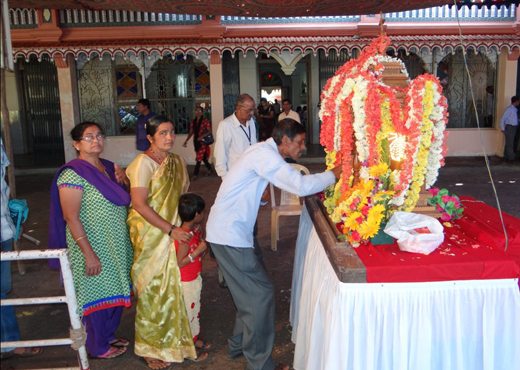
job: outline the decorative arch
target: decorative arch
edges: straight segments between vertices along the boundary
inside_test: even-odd
[[[113,59],[118,52],[124,55],[131,51],[136,54],[143,53],[149,58],[156,52],[163,56],[169,53],[174,53],[178,51],[184,54],[191,52],[197,59],[202,51],[210,55],[215,52],[222,56],[224,51],[230,51],[233,56],[236,51],[242,51],[245,56],[251,50],[258,56],[259,52],[264,52],[276,59],[275,54],[281,55],[285,52],[291,55],[295,54],[303,56],[312,53],[316,56],[319,51],[324,49],[326,56],[331,49],[339,50],[346,49],[350,55],[357,50],[362,50],[370,44],[372,38],[356,38],[352,36],[344,36],[342,37],[290,37],[269,38],[265,37],[255,38],[224,38],[201,44],[199,40],[186,40],[179,44],[176,40],[160,40],[146,46],[138,47],[134,45],[123,46],[97,45],[58,45],[54,46],[38,45],[29,48],[23,47],[14,47],[13,55],[15,59],[19,57],[28,60],[31,55],[36,55],[40,61],[42,53],[47,53],[53,60],[53,55],[58,51],[65,56],[71,53],[76,60],[81,54],[86,54],[89,59],[94,52],[100,55],[107,54]],[[453,53],[460,47],[460,41],[458,35],[429,35],[425,36],[394,36],[390,47],[396,50],[402,48],[408,53],[413,52],[418,54],[427,51],[432,53],[434,49],[440,48],[444,54]],[[488,51],[495,49],[500,51],[505,50],[510,55],[518,45],[518,35],[465,35],[466,49]],[[290,65],[292,61],[285,61],[285,65]]]
[[[280,77],[275,73],[270,71],[266,72],[264,72],[260,77],[260,86],[262,87],[267,86],[271,87],[278,86],[282,87],[282,81]]]

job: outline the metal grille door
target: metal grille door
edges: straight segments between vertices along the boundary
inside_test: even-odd
[[[20,77],[23,88],[27,133],[29,145],[29,150],[33,155],[35,164],[41,166],[58,166],[64,164],[64,153],[60,106],[60,101],[56,66],[47,59],[38,60],[33,56],[28,62],[24,61],[20,64]]]

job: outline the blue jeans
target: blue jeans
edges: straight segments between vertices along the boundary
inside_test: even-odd
[[[19,341],[20,337],[18,323],[15,315],[14,306],[1,306],[1,342],[8,341]],[[1,273],[0,277],[1,281],[1,300],[8,299],[7,295],[11,290],[11,261],[1,261]],[[13,239],[8,239],[8,240],[1,242],[2,251],[7,252],[13,250]],[[8,348],[2,347],[0,352],[8,352],[14,350],[14,348]]]

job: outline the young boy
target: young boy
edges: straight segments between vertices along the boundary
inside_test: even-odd
[[[202,269],[202,259],[207,249],[207,245],[205,240],[201,240],[200,225],[204,218],[204,214],[205,202],[201,197],[193,193],[186,193],[181,196],[179,202],[179,216],[182,222],[181,227],[192,235],[190,242],[188,244],[175,242],[178,265],[180,269],[182,285],[183,285],[184,299],[192,333],[194,343],[197,349],[208,350],[212,345],[199,337],[200,329],[199,317],[200,313],[200,301],[202,285],[201,271]]]

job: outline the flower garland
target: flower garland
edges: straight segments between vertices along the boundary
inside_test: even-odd
[[[404,152],[404,163],[401,170],[388,171],[387,177],[392,189],[391,197],[386,189],[378,189],[385,194],[385,214],[391,212],[390,203],[400,210],[410,211],[415,207],[422,185],[432,186],[435,182],[446,151],[444,132],[447,120],[447,105],[438,79],[430,75],[423,75],[410,82],[408,88],[386,86],[383,82],[384,63],[400,64],[402,73],[409,78],[404,65],[400,60],[383,54],[390,43],[389,37],[381,36],[362,52],[359,58],[346,62],[327,83],[321,95],[321,108],[319,114],[322,124],[320,143],[325,146],[327,169],[342,164],[342,172],[339,182],[325,191],[325,203],[333,221],[341,225],[344,233],[348,234],[351,242],[360,242],[372,234],[379,226],[378,222],[360,223],[362,216],[368,216],[368,211],[375,204],[370,197],[365,196],[370,190],[375,197],[374,189],[379,186],[372,173],[377,166],[390,163],[389,136],[397,134],[405,137]],[[360,166],[360,182],[352,187],[353,173],[352,162],[354,149]],[[404,107],[398,102],[397,93],[406,94]],[[357,209],[362,204],[369,209]]]
[[[425,74],[417,77],[409,87],[406,100],[408,109],[405,113],[408,117],[404,125],[395,127],[397,133],[407,136],[406,157],[414,159],[410,165],[404,167],[394,179],[396,192],[403,191],[393,199],[392,204],[399,206],[402,211],[412,211],[419,197],[420,188],[424,182],[428,189],[435,183],[440,167],[444,164],[445,142],[446,138],[444,134],[447,121],[447,105],[438,79],[430,75]]]

